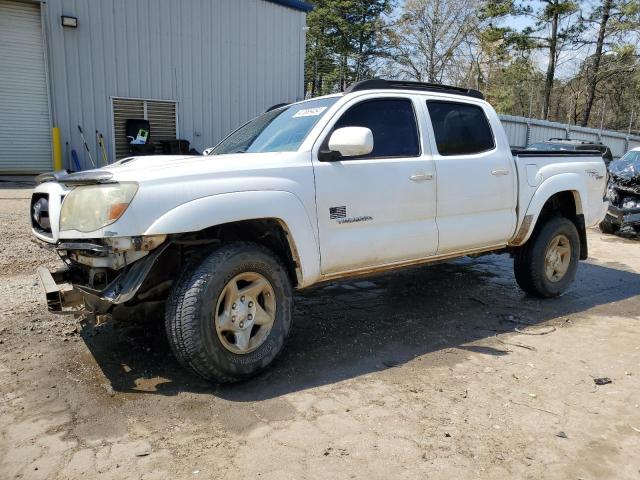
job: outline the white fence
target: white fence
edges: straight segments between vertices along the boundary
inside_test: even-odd
[[[640,146],[640,136],[629,135],[619,132],[589,128],[572,125],[508,115],[499,115],[508,137],[510,145],[515,148],[522,148],[532,143],[544,141],[554,138],[573,139],[595,141],[599,141],[610,148],[614,157],[619,158],[630,149]]]

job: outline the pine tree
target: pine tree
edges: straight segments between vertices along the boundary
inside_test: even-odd
[[[315,9],[308,14],[307,53],[305,76],[305,90],[312,96],[343,90],[351,83],[372,76],[375,61],[380,57],[381,43],[382,16],[390,11],[393,5],[393,0],[317,0],[313,2]]]

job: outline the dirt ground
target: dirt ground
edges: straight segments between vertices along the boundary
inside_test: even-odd
[[[0,479],[243,479],[440,479],[460,478],[595,479],[640,478],[640,242],[589,232],[591,259],[581,264],[574,288],[559,299],[542,301],[526,296],[516,287],[508,255],[491,255],[330,285],[298,294],[293,333],[284,354],[270,370],[252,381],[230,386],[210,385],[180,368],[171,355],[159,320],[143,324],[95,326],[47,314],[35,273],[37,264],[57,265],[57,259],[31,242],[27,214],[30,189],[0,186],[0,297]],[[597,386],[593,379],[607,376],[612,383]]]

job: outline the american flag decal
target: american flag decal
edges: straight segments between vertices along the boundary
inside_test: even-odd
[[[346,206],[339,206],[337,207],[330,207],[329,211],[330,215],[330,219],[336,219],[345,218],[346,216]]]

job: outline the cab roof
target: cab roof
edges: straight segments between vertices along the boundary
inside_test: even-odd
[[[440,84],[411,81],[401,80],[388,80],[377,78],[361,81],[351,85],[344,92],[344,94],[360,91],[369,90],[402,90],[425,91],[445,93],[465,96],[485,100],[484,95],[478,90]]]

